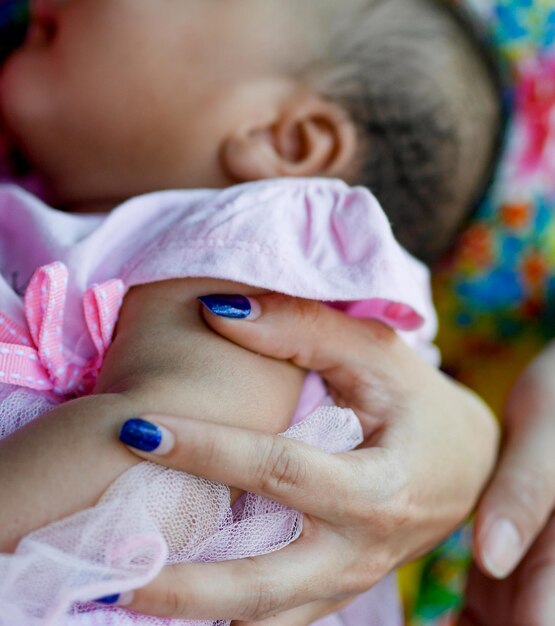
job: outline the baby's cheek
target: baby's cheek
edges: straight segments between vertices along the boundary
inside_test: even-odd
[[[24,49],[10,58],[0,77],[0,105],[7,133],[26,156],[36,173],[45,180],[55,199],[61,202],[79,201],[85,196],[95,197],[104,193],[106,170],[114,171],[113,163],[108,163],[113,145],[110,141],[116,133],[103,130],[113,116],[106,116],[105,107],[98,106],[93,94],[87,94],[87,83],[83,81],[81,90],[74,80],[61,72],[52,71],[55,64],[43,59],[41,55]]]
[[[8,130],[22,145],[29,152],[37,152],[41,143],[46,144],[53,133],[52,123],[55,118],[55,102],[53,90],[49,89],[49,73],[42,62],[39,54],[24,49],[12,55],[3,68],[0,78],[0,104],[5,124]]]

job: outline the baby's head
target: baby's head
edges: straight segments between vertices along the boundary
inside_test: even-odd
[[[25,45],[8,60],[1,79],[1,103],[7,127],[27,157],[48,182],[59,202],[67,207],[98,208],[144,192],[175,187],[221,187],[250,180],[282,176],[335,176],[370,187],[382,202],[403,245],[427,260],[445,248],[484,185],[498,138],[500,99],[493,73],[466,27],[438,0],[64,0],[39,0],[35,5],[36,21]]]

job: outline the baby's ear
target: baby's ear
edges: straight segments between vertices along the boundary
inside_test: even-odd
[[[307,177],[314,176],[349,177],[354,165],[357,149],[357,134],[354,124],[340,106],[309,93],[295,94],[277,107],[273,115],[269,115],[264,124],[252,123],[231,134],[224,142],[222,153],[222,165],[229,177],[236,182],[240,182],[277,177]]]

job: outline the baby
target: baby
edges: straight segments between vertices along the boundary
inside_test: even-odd
[[[70,212],[104,212],[139,194],[177,188],[219,188],[266,178],[328,176],[368,186],[383,204],[400,243],[422,259],[432,260],[447,246],[485,185],[498,141],[500,99],[495,76],[466,23],[447,8],[430,0],[388,0],[384,2],[305,0],[296,3],[279,0],[176,0],[161,8],[159,0],[72,0],[62,3],[36,2],[27,42],[10,57],[2,72],[1,109],[10,141],[41,179],[50,202]],[[14,478],[0,487],[0,546],[7,552],[28,532],[95,504],[113,481],[136,462],[113,444],[113,430],[127,418],[151,412],[190,415],[279,433],[326,400],[322,388],[297,406],[304,376],[291,367],[245,353],[206,331],[192,302],[205,293],[257,293],[246,285],[325,300],[358,301],[347,310],[379,319],[404,332],[426,323],[412,341],[416,348],[432,338],[433,322],[421,268],[397,246],[373,197],[337,181],[303,179],[243,186],[226,191],[170,192],[135,198],[106,217],[61,215],[11,187],[2,196],[2,275],[6,278],[0,299],[10,359],[41,362],[33,371],[3,368],[4,406],[25,407],[27,420],[79,392],[99,394],[70,401],[3,441],[0,469]],[[291,435],[336,451],[355,446],[359,434],[349,414],[331,413],[345,428],[335,440],[324,440],[322,423]],[[257,550],[271,550],[299,535],[299,517],[253,499],[248,505],[282,520],[286,532],[263,540]],[[58,329],[48,318],[63,313],[66,283],[69,315],[59,353],[47,341]],[[14,374],[51,393],[23,400],[13,388]],[[93,588],[99,595],[126,590],[121,578],[107,580]],[[147,542],[149,565],[149,577],[167,555]],[[172,517],[154,520],[162,534],[167,543]],[[22,426],[23,417],[11,413],[4,435]],[[111,337],[123,292],[132,286],[122,307],[113,344]],[[181,546],[169,546],[174,562],[184,558]],[[127,577],[128,589],[148,579]],[[26,289],[25,308],[15,293]],[[40,619],[62,619],[58,610]],[[77,523],[64,526],[66,538]],[[90,600],[96,596],[75,596],[71,600]]]

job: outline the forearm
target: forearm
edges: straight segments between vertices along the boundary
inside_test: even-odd
[[[150,388],[135,388],[121,393],[99,394],[72,401],[62,405],[0,443],[0,476],[6,477],[0,483],[0,552],[9,552],[14,550],[19,540],[28,533],[49,523],[94,505],[112,482],[138,462],[137,457],[129,452],[118,440],[117,435],[125,420],[149,413],[183,414],[182,395],[186,394],[185,385],[181,394],[154,396]],[[216,407],[210,407],[210,418],[221,423],[245,422],[232,411]],[[266,420],[267,431],[274,432],[281,430],[275,419]],[[260,429],[265,417],[262,413],[259,418],[247,425]],[[201,420],[203,415],[202,404],[208,409],[211,400],[207,399],[198,405],[201,410],[195,415]]]
[[[123,307],[118,332],[108,354],[94,395],[64,404],[0,443],[0,526],[0,551],[13,550],[19,539],[29,532],[55,520],[94,505],[109,485],[138,460],[117,441],[117,433],[126,419],[152,413],[179,415],[277,433],[287,428],[304,375],[291,365],[253,354],[212,333],[202,323],[194,297],[198,289],[212,286],[200,283],[192,290],[183,290],[179,282],[148,287],[149,305],[145,306],[140,290],[131,293]]]
[[[118,444],[116,434],[123,420],[136,415],[141,404],[120,394],[111,394],[86,397],[65,404],[4,440],[0,444],[0,475],[4,478],[0,483],[0,552],[12,551],[24,535],[55,520],[93,505],[112,481],[138,462],[125,448]]]

